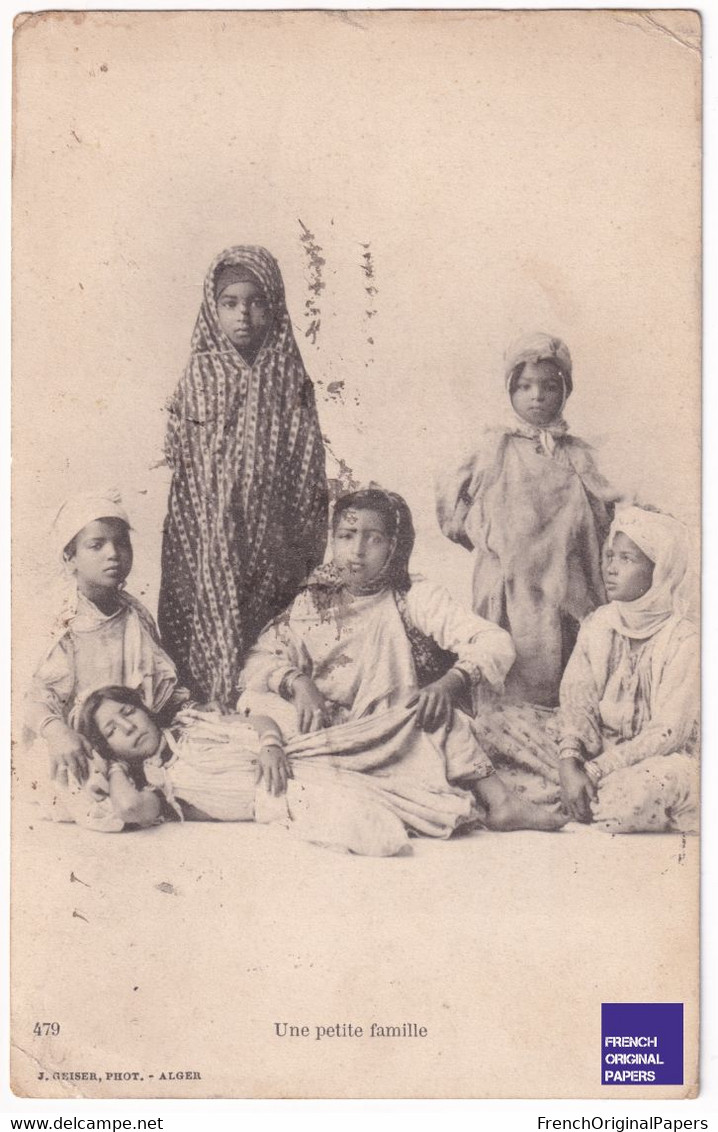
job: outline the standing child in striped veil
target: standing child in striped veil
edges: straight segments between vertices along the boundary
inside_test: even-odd
[[[163,539],[161,587],[158,618],[164,644],[177,665],[182,680],[199,699],[217,701],[224,709],[234,706],[238,674],[246,652],[266,622],[291,602],[308,573],[322,560],[326,539],[327,490],[322,440],[312,387],[293,335],[279,266],[264,248],[239,246],[224,251],[212,262],[205,280],[203,301],[193,335],[191,358],[170,404],[165,454],[173,473]]]

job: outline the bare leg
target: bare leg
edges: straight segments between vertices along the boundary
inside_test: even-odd
[[[560,829],[568,820],[564,814],[546,807],[533,804],[510,791],[498,774],[494,773],[475,782],[473,787],[477,797],[487,811],[486,823],[490,829],[500,831],[527,829],[550,831]]]

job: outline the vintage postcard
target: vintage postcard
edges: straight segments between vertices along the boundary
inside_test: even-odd
[[[695,11],[47,12],[17,17],[14,40],[12,1089],[29,1098],[687,1098],[699,1095],[699,717],[701,24]]]

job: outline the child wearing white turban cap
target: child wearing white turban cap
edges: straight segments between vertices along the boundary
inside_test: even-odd
[[[51,529],[56,552],[70,580],[70,595],[56,618],[51,643],[36,669],[26,701],[26,730],[31,739],[37,739],[49,757],[50,775],[56,784],[52,815],[74,820],[90,828],[105,829],[113,819],[95,804],[90,782],[98,764],[89,745],[73,726],[78,706],[91,690],[110,681],[134,688],[151,710],[157,711],[186,702],[189,694],[178,688],[175,666],[160,646],[157,630],[149,611],[123,588],[132,564],[129,518],[116,491],[82,493],[64,502]]]

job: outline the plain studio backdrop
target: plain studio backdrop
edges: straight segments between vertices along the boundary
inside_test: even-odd
[[[298,342],[315,386],[332,476],[341,468],[405,494],[417,522],[416,570],[468,597],[472,557],[440,535],[434,515],[433,475],[471,447],[486,424],[506,418],[503,351],[517,335],[540,328],[565,338],[574,358],[574,392],[565,410],[573,432],[595,444],[599,465],[616,485],[683,518],[696,534],[699,514],[699,214],[700,88],[699,20],[693,12],[281,13],[58,13],[26,17],[16,35],[14,272],[14,653],[16,709],[56,605],[57,560],[48,530],[61,503],[73,491],[117,486],[133,519],[136,559],[128,587],[155,611],[169,470],[161,465],[166,403],[186,363],[207,267],[218,251],[237,242],[265,244],[279,260]],[[135,1068],[171,1039],[204,1058],[213,1090],[315,1096],[332,1087],[322,1060],[287,1065],[266,1029],[271,1008],[319,1023],[360,996],[393,1023],[430,1009],[437,1044],[375,1052],[360,1074],[342,1060],[337,1079],[364,1095],[596,1094],[598,1001],[686,1001],[689,1065],[696,1055],[697,843],[677,839],[487,834],[448,845],[416,842],[415,857],[389,863],[339,858],[308,846],[290,855],[261,828],[179,827],[98,843],[85,831],[33,821],[16,823],[14,890],[16,1041],[22,1047],[41,990],[43,1017],[62,1017],[68,1040],[43,1045],[45,1064],[82,1068],[86,1050],[102,1049],[106,1069]],[[192,1031],[214,1011],[229,1030],[205,1029],[197,1051]],[[81,992],[66,972],[73,948],[82,948]],[[34,1090],[35,1063],[20,1053],[23,1080]]]
[[[617,485],[696,524],[699,511],[699,273],[698,258],[699,70],[692,13],[670,13],[678,38],[656,33],[636,12],[337,14],[56,14],[28,19],[16,36],[14,543],[16,692],[33,662],[52,608],[50,523],[64,498],[74,490],[119,486],[133,521],[136,558],[128,588],[156,610],[161,534],[169,477],[161,462],[166,403],[185,365],[206,269],[217,251],[236,242],[265,244],[279,260],[298,343],[316,390],[323,431],[355,476],[404,493],[414,511],[418,536],[413,567],[468,598],[472,558],[440,535],[434,515],[433,475],[469,449],[483,426],[504,416],[503,350],[520,333],[540,328],[564,337],[573,354],[575,390],[564,411],[573,431],[596,445],[599,465]],[[314,343],[309,336],[313,273],[305,228],[321,251],[320,327]]]

